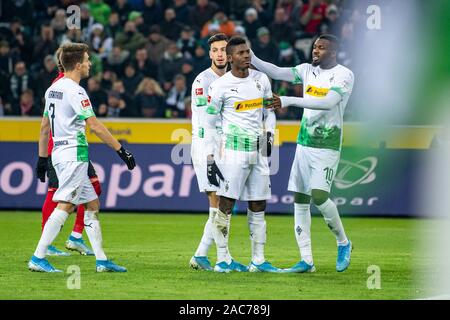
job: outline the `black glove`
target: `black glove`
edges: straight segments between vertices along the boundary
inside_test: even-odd
[[[136,165],[135,160],[133,156],[130,152],[123,148],[123,145],[120,150],[117,151],[117,152],[120,157],[126,164],[129,170],[133,170],[133,169]]]
[[[46,157],[39,157],[36,167],[36,173],[38,178],[41,182],[45,182],[46,173],[48,169],[48,158]]]
[[[262,155],[266,157],[270,157],[271,156],[273,141],[273,136],[271,132],[267,132],[266,137],[266,141],[263,142],[266,142],[262,144]]]
[[[219,180],[218,182],[217,177],[218,175],[219,179],[223,181],[224,179],[223,175],[222,174],[216,164],[214,160],[208,160],[207,165],[207,177],[210,184],[215,186],[219,187]]]

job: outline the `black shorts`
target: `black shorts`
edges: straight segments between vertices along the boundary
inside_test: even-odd
[[[49,181],[48,188],[51,188],[58,189],[59,185],[58,179],[56,173],[56,172],[52,164],[51,157],[50,155],[48,158],[48,165],[47,176]],[[95,170],[91,162],[92,161],[89,161],[88,172],[88,177],[90,178],[97,177],[96,171]]]

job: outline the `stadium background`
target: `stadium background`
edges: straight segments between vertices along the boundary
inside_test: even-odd
[[[262,58],[282,66],[290,66],[309,61],[312,42],[319,33],[329,32],[338,36],[342,43],[338,56],[339,62],[352,69],[358,80],[345,114],[346,121],[343,156],[334,186],[334,196],[343,214],[414,216],[420,215],[413,202],[415,174],[425,152],[433,143],[438,127],[398,127],[409,123],[423,124],[430,120],[418,121],[413,117],[398,119],[393,123],[377,123],[378,131],[370,132],[365,126],[370,117],[365,111],[377,101],[363,101],[368,88],[360,84],[368,81],[371,71],[361,53],[359,42],[364,43],[378,31],[378,38],[382,37],[384,31],[376,30],[370,34],[367,29],[368,5],[376,3],[390,11],[400,9],[384,1],[351,1],[347,0],[311,1],[288,0],[266,1],[162,1],[154,0],[30,1],[0,1],[0,115],[5,116],[1,122],[0,143],[11,152],[1,157],[0,186],[0,207],[7,209],[38,209],[46,187],[29,177],[33,171],[33,144],[38,138],[38,121],[28,118],[42,114],[44,92],[57,73],[54,54],[56,47],[68,41],[85,41],[90,45],[93,65],[90,78],[80,83],[87,89],[98,117],[104,117],[112,133],[138,154],[140,173],[122,173],[115,159],[103,155],[103,147],[95,145],[99,140],[89,134],[92,160],[98,165],[104,189],[102,207],[107,210],[172,211],[203,211],[205,200],[198,192],[189,157],[190,86],[194,77],[210,64],[206,42],[209,36],[218,32],[243,35],[249,39],[255,52]],[[277,158],[272,157],[272,177],[274,194],[268,212],[286,213],[292,211],[292,196],[286,191],[286,183],[302,109],[287,108],[278,112]],[[301,87],[274,80],[273,91],[282,94],[301,94]],[[73,11],[65,9],[74,4],[80,13],[80,20],[73,20]],[[181,163],[176,163],[168,156],[181,151]],[[67,28],[70,23],[79,23],[79,28]],[[313,7],[314,16],[308,20],[308,11]],[[183,198],[193,199],[186,208]],[[393,159],[400,170],[392,170]],[[133,202],[131,194],[140,200]]]
[[[306,10],[309,0],[239,1],[219,1],[215,2],[235,24],[235,32],[245,32],[261,56],[280,65],[288,66],[307,61],[314,36],[322,32],[336,33],[343,41],[338,61],[354,70],[358,80],[346,111],[342,162],[332,191],[342,216],[363,215],[375,218],[344,217],[344,223],[356,246],[349,272],[335,276],[335,241],[317,214],[313,217],[312,234],[318,272],[310,277],[233,274],[221,280],[217,275],[187,271],[187,262],[199,240],[206,215],[188,215],[194,212],[204,212],[208,202],[197,190],[189,161],[189,80],[209,64],[202,29],[206,34],[217,32],[219,20],[195,7],[198,1],[186,1],[196,19],[167,23],[163,21],[164,9],[185,1],[128,1],[0,0],[0,210],[0,257],[0,299],[406,299],[441,294],[437,286],[429,285],[450,278],[447,267],[441,274],[435,268],[449,250],[432,258],[427,236],[437,236],[438,225],[447,232],[442,220],[414,219],[425,216],[448,216],[448,208],[433,199],[438,206],[422,208],[417,202],[427,186],[422,171],[427,159],[447,140],[441,133],[448,104],[450,66],[448,57],[450,30],[448,17],[450,3],[444,0],[424,1],[321,1],[322,17],[307,28],[299,23],[302,10]],[[86,40],[92,48],[93,72],[91,79],[83,82],[96,108],[97,113],[116,137],[122,140],[137,157],[141,174],[122,173],[120,160],[88,132],[92,156],[103,178],[102,210],[129,214],[102,214],[107,252],[129,267],[130,272],[120,280],[110,274],[100,278],[92,271],[92,262],[74,255],[64,260],[51,260],[58,266],[78,265],[83,272],[81,290],[68,290],[66,273],[54,278],[29,273],[25,265],[39,236],[41,207],[47,187],[34,177],[40,114],[42,110],[42,93],[57,73],[53,53],[59,44],[69,40]],[[267,258],[283,268],[299,258],[292,231],[292,217],[278,214],[293,213],[285,186],[301,115],[298,109],[287,109],[278,114],[278,174],[273,176],[274,193],[282,203],[269,203]],[[250,252],[244,214],[233,217],[233,235],[230,244],[237,259],[247,263]],[[80,6],[82,17],[80,30],[67,30],[65,8],[72,4]],[[382,14],[382,29],[368,31],[366,23],[369,15],[366,10],[369,4],[380,5]],[[366,283],[369,266],[379,266],[382,273],[381,290],[370,290]],[[119,35],[129,20],[140,21],[139,12],[145,21],[139,32]],[[301,88],[274,81],[274,92],[296,95]],[[119,23],[113,28],[104,14],[110,11],[105,4],[111,8],[110,18],[117,11]],[[373,76],[374,69],[385,71],[393,65],[399,68],[381,77]],[[285,9],[276,28],[271,26],[279,6]],[[135,215],[131,212],[166,212],[179,212],[183,215],[169,214]],[[382,52],[391,52],[396,55],[390,65]],[[254,14],[253,6],[259,15],[254,23],[244,22]],[[70,226],[55,244],[62,247]],[[155,2],[154,17],[144,6]],[[400,219],[382,219],[381,216],[408,216]],[[380,40],[374,49],[367,40]],[[172,44],[156,34],[162,34],[173,40]],[[414,83],[402,86],[406,76]],[[402,21],[408,21],[406,30],[399,27]],[[380,91],[380,83],[390,88]],[[172,152],[180,162],[173,163]],[[177,21],[184,15],[177,10]]]

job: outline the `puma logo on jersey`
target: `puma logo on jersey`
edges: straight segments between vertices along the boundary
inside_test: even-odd
[[[329,91],[329,88],[320,88],[313,86],[309,85],[306,90],[305,93],[315,97],[322,97],[326,96]]]
[[[257,99],[249,100],[237,102],[234,103],[234,107],[236,112],[241,112],[249,110],[258,109],[263,107],[263,98],[259,98]]]
[[[238,93],[238,89],[229,89],[232,91]]]

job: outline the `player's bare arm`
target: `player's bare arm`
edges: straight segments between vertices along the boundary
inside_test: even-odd
[[[96,117],[89,117],[86,121],[86,123],[94,134],[98,137],[104,142],[118,153],[122,160],[126,163],[129,170],[132,170],[136,165],[135,160],[133,156],[129,151],[125,150],[121,144],[115,139],[104,125],[104,124],[99,121]]]

